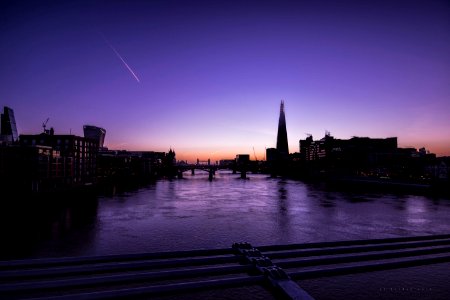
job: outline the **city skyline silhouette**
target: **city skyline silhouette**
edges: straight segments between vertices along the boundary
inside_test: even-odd
[[[249,1],[227,0],[1,0],[0,5],[0,188],[2,192],[0,270],[0,298],[122,299],[365,299],[449,299],[450,255],[450,0],[397,0]]]
[[[300,139],[311,133],[318,140],[329,130],[335,137],[347,139],[357,135],[377,138],[398,137],[399,147],[425,148],[439,156],[450,155],[450,142],[448,136],[450,125],[450,50],[448,19],[450,8],[447,2],[419,3],[403,1],[378,3],[369,5],[356,2],[313,4],[288,2],[276,3],[245,2],[212,3],[205,1],[196,1],[189,4],[177,1],[127,2],[77,2],[3,3],[0,14],[4,25],[0,33],[0,81],[3,87],[0,93],[0,104],[14,109],[19,134],[35,134],[41,132],[41,124],[49,117],[48,127],[53,127],[56,134],[83,134],[83,125],[90,124],[107,129],[105,145],[111,149],[167,151],[171,147],[177,151],[177,159],[210,159],[232,158],[238,153],[246,153],[264,157],[265,149],[276,147],[279,100],[284,99],[286,103],[287,134],[290,152],[298,152]]]

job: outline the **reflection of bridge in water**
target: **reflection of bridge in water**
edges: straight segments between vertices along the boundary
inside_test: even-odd
[[[235,164],[228,164],[224,165],[218,164],[210,164],[210,160],[204,161],[200,161],[198,159],[196,164],[177,164],[177,174],[178,178],[182,178],[184,172],[190,171],[192,175],[195,175],[195,170],[198,170],[208,172],[208,179],[211,180],[214,178],[216,171],[221,170],[232,170],[233,174],[240,173],[240,178],[245,179],[247,178],[247,174],[248,170],[247,170],[246,166],[242,165],[243,166],[238,166]]]

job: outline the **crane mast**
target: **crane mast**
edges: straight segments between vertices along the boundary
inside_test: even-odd
[[[47,118],[42,124],[44,134],[45,133],[47,133],[46,126],[49,120],[49,118]]]
[[[254,156],[255,157],[255,161],[258,161],[255,150],[254,146],[253,148]]]

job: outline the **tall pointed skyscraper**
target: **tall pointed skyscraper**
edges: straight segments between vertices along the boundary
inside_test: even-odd
[[[277,138],[277,144],[276,148],[279,154],[283,155],[287,155],[289,154],[288,143],[286,126],[286,122],[284,110],[284,102],[285,101],[281,100],[279,120]]]

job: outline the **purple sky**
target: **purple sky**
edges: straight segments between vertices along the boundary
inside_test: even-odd
[[[298,141],[310,133],[316,139],[322,138],[326,129],[335,137],[345,139],[354,136],[384,137],[397,136],[400,147],[424,147],[439,155],[450,155],[450,1],[329,1],[311,5],[315,1],[88,1],[35,1],[2,1],[0,5],[0,104],[14,108],[19,133],[39,133],[43,122],[49,117],[48,126],[54,127],[56,134],[71,133],[81,135],[83,124],[97,125],[107,130],[105,144],[111,149],[167,151],[171,147],[175,149],[178,159],[212,159],[231,158],[238,153],[253,154],[253,146],[259,159],[264,158],[265,147],[275,147],[280,99],[285,99],[286,115],[290,152],[299,151]]]

